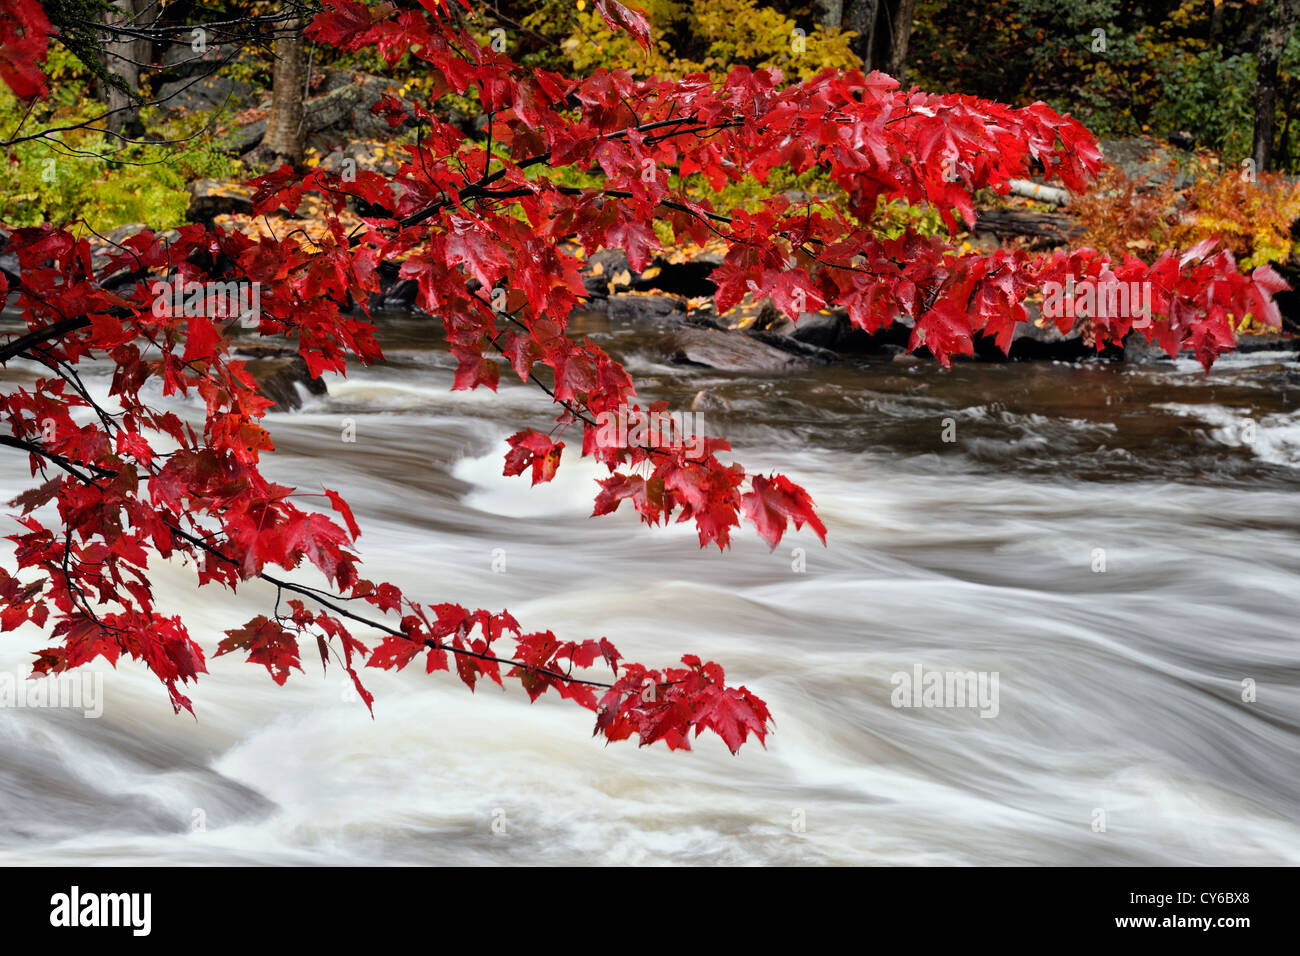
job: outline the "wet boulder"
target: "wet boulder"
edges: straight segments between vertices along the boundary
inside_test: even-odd
[[[1017,324],[1010,347],[1009,357],[1014,360],[1044,360],[1077,361],[1097,354],[1095,348],[1085,343],[1080,330],[1074,330],[1062,334],[1050,320],[1040,325],[1032,321],[1025,321]]]
[[[686,304],[684,300],[672,296],[656,295],[619,294],[609,297],[606,306],[606,314],[611,322],[630,322],[664,320],[674,316],[679,318],[685,315]]]
[[[298,389],[299,384],[311,395],[327,395],[326,383],[320,378],[312,378],[304,359],[293,349],[254,345],[235,348],[234,357],[245,361],[245,369],[257,385],[260,394],[275,402],[270,411],[290,411],[302,408],[302,396]]]
[[[818,365],[831,365],[841,361],[840,356],[834,351],[804,342],[795,337],[767,330],[752,330],[745,334],[767,345]]]
[[[845,310],[836,308],[801,315],[788,335],[804,345],[841,354],[862,355],[884,354],[897,347],[906,347],[911,337],[912,320],[902,317],[871,333],[853,325]]]
[[[802,343],[824,349],[834,350],[840,347],[848,337],[852,329],[847,314],[838,310],[802,314],[795,324],[792,337]]]
[[[755,298],[751,292],[746,292],[738,303],[718,316],[718,322],[722,327],[732,329],[754,329],[789,334],[794,331],[794,323],[777,310],[770,297]]]
[[[772,373],[794,371],[808,366],[808,360],[774,347],[751,336],[713,329],[685,327],[674,331],[663,339],[659,346],[661,352],[668,361],[678,364],[702,366],[727,371]]]
[[[586,261],[582,270],[582,280],[589,296],[601,298],[629,291],[633,288],[634,277],[625,250],[615,249],[602,249],[592,254]]]
[[[251,215],[253,210],[253,189],[239,184],[221,183],[211,179],[200,179],[190,185],[190,199],[186,215],[189,222],[209,224],[219,215]]]
[[[690,298],[710,297],[717,291],[717,285],[708,277],[723,261],[721,256],[705,253],[701,253],[685,261],[675,262],[663,257],[656,258],[632,283],[632,289],[640,291],[659,291]]]

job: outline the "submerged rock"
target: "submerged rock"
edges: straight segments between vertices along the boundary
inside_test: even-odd
[[[802,343],[824,349],[837,349],[849,335],[851,327],[847,314],[839,310],[805,313],[799,317],[792,334],[793,338]]]
[[[693,398],[690,407],[692,412],[709,411],[723,411],[728,410],[732,407],[727,400],[707,390],[699,390]]]
[[[841,361],[840,356],[834,351],[804,342],[795,337],[767,330],[754,330],[747,333],[750,337],[772,347],[819,365],[831,365]]]

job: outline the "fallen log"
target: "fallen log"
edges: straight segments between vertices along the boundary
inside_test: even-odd
[[[1013,209],[982,209],[977,211],[976,223],[973,231],[993,233],[998,236],[1013,235],[1030,236],[1065,243],[1080,235],[1083,231],[1077,222],[1065,215],[1056,213],[1042,213]]]
[[[1069,200],[1069,194],[1067,190],[1022,179],[1012,179],[1007,182],[1011,193],[1026,198],[1061,206],[1067,205]]]

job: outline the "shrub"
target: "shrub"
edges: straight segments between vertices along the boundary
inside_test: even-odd
[[[1109,170],[1092,190],[1071,207],[1085,229],[1080,243],[1117,256],[1132,255],[1150,263],[1165,248],[1187,249],[1209,238],[1231,251],[1244,271],[1269,263],[1285,262],[1296,250],[1290,227],[1300,216],[1300,184],[1278,174],[1263,173],[1252,182],[1244,170],[1216,168],[1212,160],[1199,158],[1200,174],[1186,190],[1176,191],[1172,175],[1158,185],[1131,178],[1116,169]]]
[[[100,233],[127,222],[149,222],[156,229],[167,229],[182,223],[188,203],[187,183],[203,177],[229,178],[235,175],[238,163],[220,152],[201,131],[207,117],[197,115],[157,124],[150,133],[159,140],[180,142],[118,146],[115,140],[100,133],[81,130],[55,134],[14,144],[7,155],[10,186],[6,194],[5,218],[10,225],[23,226],[81,221]],[[23,118],[26,111],[7,88],[0,88],[0,126],[7,130],[36,129],[75,124],[102,113],[103,106],[88,97],[88,85],[79,75],[67,54],[55,57],[53,102],[37,117]],[[146,125],[156,118],[144,113]]]

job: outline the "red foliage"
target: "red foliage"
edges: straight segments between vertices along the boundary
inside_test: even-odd
[[[0,80],[7,84],[18,98],[25,101],[44,95],[48,92],[46,80],[40,68],[41,62],[45,59],[50,25],[41,5],[33,0],[0,0]]]
[[[511,615],[417,601],[394,585],[362,579],[353,545],[359,530],[347,505],[333,490],[323,492],[342,523],[299,506],[302,495],[263,476],[259,456],[273,445],[261,422],[268,405],[231,351],[226,317],[156,314],[151,280],[258,282],[261,334],[291,337],[313,373],[382,359],[371,325],[351,307],[379,289],[378,262],[400,259],[402,276],[418,281],[420,307],[441,318],[458,365],[455,388],[496,387],[499,353],[522,380],[536,380],[561,408],[556,425],[582,428],[582,451],[608,467],[593,513],[608,514],[629,498],[645,523],[694,520],[701,544],[725,547],[744,516],[774,548],[791,521],[826,537],[807,492],[781,475],[755,475],[716,457],[728,443],[708,438],[699,456],[684,449],[611,445],[595,421],[637,404],[631,379],[599,346],[566,335],[566,318],[585,296],[572,240],[586,253],[619,245],[639,268],[659,245],[650,223],[659,218],[696,243],[720,236],[730,248],[715,277],[720,309],[749,293],[772,298],[791,318],[823,304],[844,306],[855,325],[874,330],[902,313],[916,320],[913,341],[946,365],[982,332],[1007,345],[1028,296],[1068,274],[1153,282],[1158,320],[1145,330],[1173,353],[1189,341],[1207,366],[1232,343],[1231,316],[1277,317],[1269,296],[1280,285],[1269,269],[1242,277],[1228,253],[1199,248],[1146,265],[1083,251],[1033,260],[1020,251],[962,256],[942,237],[876,235],[869,226],[880,197],[936,205],[951,228],[973,215],[971,194],[1044,165],[1068,187],[1078,189],[1099,171],[1099,153],[1084,128],[1040,103],[1018,110],[971,97],[905,92],[888,76],[829,73],[787,86],[776,72],[737,68],[723,79],[637,80],[620,70],[576,80],[525,68],[482,46],[436,1],[415,9],[329,0],[307,31],[312,40],[354,50],[372,45],[392,64],[408,53],[424,63],[444,91],[477,90],[505,158],[419,107],[422,136],[395,177],[278,170],[256,181],[256,211],[295,210],[306,192],[319,192],[339,211],[350,196],[384,210],[348,236],[336,218],[318,245],[187,226],[169,243],[145,231],[96,273],[85,241],[55,226],[15,231],[11,243],[23,270],[19,301],[31,333],[0,346],[0,362],[21,355],[48,366],[52,375],[0,397],[0,415],[45,482],[18,498],[17,566],[44,576],[28,583],[2,573],[3,628],[52,623],[53,646],[37,655],[37,671],[60,671],[97,657],[142,659],[167,686],[175,708],[192,708],[180,687],[205,670],[203,656],[179,620],[158,613],[147,574],[152,557],[190,559],[201,586],[262,578],[293,594],[289,614],[261,615],[227,633],[217,654],[241,652],[281,683],[300,665],[299,639],[315,636],[324,663],[334,650],[369,706],[356,666],[402,669],[424,653],[428,672],[455,667],[463,682],[518,680],[533,699],[550,688],[596,713],[596,733],[688,748],[690,732],[715,731],[734,752],[751,733],[763,740],[771,719],[763,702],[693,655],[662,671],[623,661],[608,640],[562,641],[549,632],[525,634]],[[721,211],[671,189],[669,171],[700,172],[716,185],[782,166],[824,169],[848,194],[846,207],[831,214],[773,195],[759,211]],[[556,473],[561,443],[526,429],[512,437],[504,471],[546,482]],[[0,40],[0,74],[17,92],[36,90],[36,27]],[[75,366],[105,356],[115,364],[112,416],[81,392]],[[146,383],[167,396],[197,394],[207,410],[201,433],[143,401]],[[604,172],[603,188],[572,189],[536,172],[562,166]],[[613,0],[598,0],[604,19],[644,39],[645,19]],[[332,592],[290,582],[274,572],[307,563],[321,571]],[[1131,319],[1100,321],[1098,345],[1124,337]],[[55,501],[60,526],[49,528],[31,512]],[[611,682],[573,675],[599,663],[614,671]],[[360,627],[382,635],[372,650],[352,634]],[[40,9],[22,0],[2,0],[28,18]],[[401,104],[385,101],[380,111],[397,118]]]

